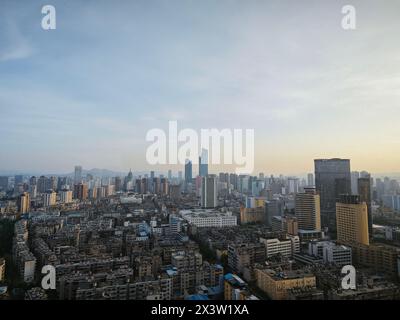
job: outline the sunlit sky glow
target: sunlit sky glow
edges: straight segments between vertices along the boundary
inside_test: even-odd
[[[399,172],[400,158],[400,1],[344,1],[278,0],[272,1],[240,0],[88,1],[47,1],[57,9],[57,30],[43,31],[41,27],[43,1],[29,0],[21,1],[1,0],[0,9],[0,169],[52,172],[69,172],[77,163],[86,168],[106,168],[119,171],[134,170],[163,170],[167,167],[153,168],[146,163],[145,152],[149,143],[145,141],[146,131],[157,127],[167,129],[169,120],[177,120],[180,128],[253,128],[256,136],[255,172],[292,174],[313,171],[313,158],[350,157],[353,170],[366,170],[372,172]],[[341,28],[342,6],[351,3],[357,9],[357,30],[346,31]]]

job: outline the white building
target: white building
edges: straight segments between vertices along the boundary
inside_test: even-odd
[[[329,264],[334,264],[338,266],[351,265],[352,263],[352,252],[351,248],[343,245],[338,245],[331,241],[314,241],[309,243],[309,254],[313,256],[323,258],[324,263]]]
[[[268,239],[260,238],[260,242],[264,244],[266,249],[266,254],[267,258],[280,254],[284,257],[291,257],[295,253],[300,253],[300,240],[298,236],[288,236],[288,238],[284,240],[280,240],[276,238],[272,239]]]
[[[192,225],[199,227],[217,227],[221,228],[224,227],[237,226],[237,217],[231,214],[233,212],[221,212],[216,210],[208,209],[194,209],[192,210],[182,210],[179,212],[182,218]]]

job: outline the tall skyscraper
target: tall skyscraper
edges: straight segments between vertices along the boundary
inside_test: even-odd
[[[360,173],[358,171],[354,171],[352,172],[351,173],[351,193],[354,195],[358,194],[358,180],[360,177]]]
[[[358,193],[360,197],[360,202],[365,202],[367,206],[368,218],[368,224],[369,234],[372,235],[372,223],[373,225],[372,216],[372,211],[371,204],[372,200],[371,183],[371,178],[367,176],[367,177],[358,179]]]
[[[86,184],[80,183],[75,185],[74,186],[74,198],[77,199],[82,200],[86,200],[88,197],[88,187]]]
[[[368,218],[367,206],[365,202],[360,202],[360,199],[358,195],[342,195],[336,205],[337,238],[338,242],[343,243],[351,243],[355,242],[360,244],[369,245]]]
[[[82,167],[80,166],[75,166],[74,175],[74,183],[77,184],[82,182]]]
[[[315,185],[314,179],[314,175],[311,173],[310,172],[307,176],[307,185],[310,187]]]
[[[187,184],[192,182],[192,163],[191,161],[187,159],[185,165],[185,183]]]
[[[209,175],[205,177],[202,177],[201,194],[201,206],[204,208],[213,208],[217,207],[218,203],[217,194],[217,180],[215,175]]]
[[[315,188],[304,188],[304,193],[297,193],[295,200],[295,214],[297,218],[298,224],[298,228],[302,230],[312,230],[321,231],[320,202],[320,196],[316,193]]]
[[[0,179],[0,190],[4,190],[4,191],[8,189],[8,183],[9,177],[7,176],[1,176]]]
[[[333,159],[318,159],[314,160],[315,168],[315,184],[317,193],[320,195],[321,207],[321,223],[323,227],[328,227],[334,232],[336,228],[336,224],[335,205],[341,194],[351,194],[350,160],[346,159],[340,159],[337,158]]]
[[[167,174],[168,180],[172,180],[172,170],[168,170],[168,176]]]
[[[20,214],[24,214],[30,211],[30,194],[27,192],[25,192],[21,194],[18,199],[18,211]]]
[[[202,149],[201,155],[199,158],[199,176],[204,177],[206,177],[208,174],[208,152],[206,149]]]

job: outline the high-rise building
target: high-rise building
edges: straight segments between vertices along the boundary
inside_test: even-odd
[[[9,180],[8,176],[0,176],[0,190],[4,190],[4,191],[8,189],[8,180]]]
[[[172,170],[168,170],[168,176],[167,174],[168,180],[172,180]]]
[[[357,171],[352,171],[351,174],[351,192],[354,196],[355,195],[358,193],[358,180],[360,177],[360,173]]]
[[[40,176],[38,180],[37,181],[37,191],[38,193],[42,193],[46,192],[47,188],[47,178],[44,176]]]
[[[30,196],[28,192],[25,192],[21,194],[18,199],[18,211],[20,214],[24,214],[30,211]]]
[[[82,167],[80,166],[75,166],[74,173],[74,183],[77,184],[82,182]]]
[[[339,243],[358,243],[366,245],[369,245],[368,216],[367,206],[365,202],[360,202],[360,199],[358,195],[342,195],[336,205],[337,238]]]
[[[60,191],[60,202],[63,203],[71,203],[73,198],[73,195],[71,190],[64,190]]]
[[[56,192],[49,190],[49,191],[43,194],[43,206],[46,207],[52,206],[56,204]]]
[[[23,176],[21,175],[15,175],[14,179],[14,183],[15,185],[22,184],[23,182]]]
[[[295,200],[295,213],[297,218],[298,224],[298,228],[302,230],[321,230],[320,205],[320,196],[316,193],[315,188],[304,188],[304,193],[297,193]]]
[[[185,165],[185,183],[187,184],[192,183],[192,163],[191,161],[187,159]]]
[[[321,209],[321,223],[323,227],[328,227],[332,230],[336,230],[335,213],[335,205],[341,194],[351,194],[350,160],[346,159],[340,159],[337,158],[333,159],[318,159],[314,160],[315,170],[315,184],[317,193],[320,195]]]
[[[272,227],[272,221],[273,217],[278,216],[282,216],[284,204],[283,203],[280,199],[274,199],[266,201],[265,202],[265,222],[267,226]]]
[[[208,150],[204,149],[202,149],[201,155],[199,158],[199,176],[204,177],[206,177],[208,174]]]
[[[358,193],[360,197],[360,202],[365,202],[367,206],[368,214],[368,224],[369,234],[371,237],[372,233],[372,223],[373,225],[372,216],[372,209],[371,205],[372,199],[371,182],[371,178],[367,176],[368,177],[359,178],[358,181]]]
[[[202,177],[201,194],[201,206],[204,208],[213,208],[217,207],[218,203],[217,194],[217,180],[215,175],[209,175],[205,177]]]
[[[314,186],[315,184],[314,179],[314,175],[311,173],[310,172],[307,176],[307,185],[310,186]]]
[[[88,197],[88,187],[86,184],[80,183],[75,185],[74,186],[74,198],[77,199],[82,200],[86,200]]]

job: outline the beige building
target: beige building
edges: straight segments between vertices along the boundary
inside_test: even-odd
[[[360,203],[359,196],[351,195],[344,195],[340,197],[340,202],[336,203],[336,212],[337,234],[337,241],[343,243],[357,243],[365,245],[369,245],[368,218],[368,213],[367,204],[364,202]]]
[[[304,193],[300,193],[296,194],[295,203],[295,212],[297,219],[298,229],[305,230],[321,230],[321,223],[320,200],[320,196],[316,193],[315,188],[304,188]]]
[[[22,214],[23,214],[27,213],[30,209],[30,194],[26,192],[22,193],[24,194],[21,194],[18,200],[18,212]]]
[[[284,300],[288,298],[288,290],[295,289],[316,288],[316,277],[311,274],[305,273],[301,270],[293,271],[284,271],[280,272],[270,269],[256,269],[256,274],[257,286],[269,296],[273,300]]]

